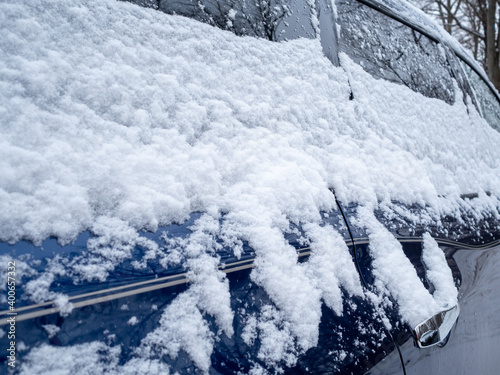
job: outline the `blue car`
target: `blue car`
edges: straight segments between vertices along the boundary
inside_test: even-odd
[[[87,1],[39,0],[20,5],[13,1],[0,5],[3,23],[0,64],[2,157],[0,164],[0,265],[2,272],[0,331],[0,373],[16,374],[496,374],[499,365],[500,323],[496,309],[500,302],[500,147],[500,96],[481,68],[458,43],[412,6],[391,0],[202,1]]]

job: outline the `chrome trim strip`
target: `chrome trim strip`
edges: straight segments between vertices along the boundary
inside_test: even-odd
[[[77,301],[72,303],[74,308],[78,308],[144,293],[183,284],[189,282],[186,271],[178,274],[162,277],[129,284],[69,297],[69,301]],[[0,326],[8,324],[8,319],[14,315],[16,322],[48,315],[59,312],[59,308],[54,306],[54,301],[47,302],[18,308],[14,312],[7,310],[0,312],[0,316],[4,316],[0,321]],[[487,244],[479,245],[468,245],[458,242],[450,240],[435,238],[436,242],[441,245],[448,245],[467,250],[480,250],[489,248],[500,245],[500,240],[496,240]],[[219,269],[226,274],[239,271],[253,268],[255,257],[250,259],[238,261],[232,263],[219,265]],[[423,242],[423,237],[406,237],[403,236],[395,238],[402,243],[416,243]],[[296,249],[298,258],[310,255],[312,251],[310,247]],[[366,237],[362,238],[355,238],[354,245],[369,244],[369,239]],[[76,300],[97,295],[103,295],[97,297],[81,301]],[[352,244],[351,239],[344,239],[348,246]],[[28,311],[18,315],[16,312]],[[121,291],[125,289],[131,290]],[[112,292],[122,291],[117,293]]]

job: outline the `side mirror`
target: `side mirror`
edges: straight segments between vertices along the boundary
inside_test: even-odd
[[[418,348],[427,348],[444,343],[451,330],[455,324],[458,318],[460,310],[458,304],[450,309],[442,311],[424,321],[415,327],[413,331]]]

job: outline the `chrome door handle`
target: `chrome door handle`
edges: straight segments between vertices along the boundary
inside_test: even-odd
[[[460,310],[458,304],[457,305],[449,309],[440,312],[432,316],[416,326],[413,331],[418,348],[426,348],[441,344],[445,341],[451,330],[455,324],[458,318]]]

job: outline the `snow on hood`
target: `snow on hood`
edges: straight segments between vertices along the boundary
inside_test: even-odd
[[[302,39],[279,43],[234,35],[194,21],[111,0],[34,0],[27,2],[8,0],[0,3],[0,135],[0,240],[13,243],[23,238],[37,243],[53,235],[63,244],[71,241],[84,230],[121,239],[120,244],[137,241],[137,229],[157,230],[158,226],[186,220],[192,212],[204,212],[184,250],[191,260],[193,286],[168,308],[161,327],[150,334],[136,353],[143,354],[178,334],[183,339],[161,350],[173,356],[181,348],[193,354],[199,367],[207,371],[213,339],[198,310],[212,315],[223,331],[232,334],[228,284],[214,262],[207,261],[207,234],[219,231],[218,220],[222,213],[233,237],[249,242],[258,255],[252,279],[265,289],[279,310],[270,314],[286,320],[288,336],[282,339],[283,347],[297,346],[286,355],[305,351],[317,343],[322,300],[341,315],[341,294],[320,286],[327,281],[341,285],[353,294],[363,293],[347,248],[336,232],[320,227],[320,212],[335,209],[335,198],[329,189],[333,188],[341,202],[354,202],[373,211],[378,202],[418,203],[440,214],[452,214],[464,206],[460,194],[479,193],[467,206],[478,216],[500,205],[500,135],[458,97],[452,106],[436,99],[429,99],[402,86],[372,78],[346,56],[341,56],[342,67],[334,67],[323,54],[318,40]],[[325,273],[313,276],[307,265],[298,265],[295,251],[282,236],[292,223],[305,225],[317,264],[341,259],[345,267],[337,267],[335,278]],[[200,328],[192,339],[168,327],[173,315],[194,321]],[[335,259],[320,245],[323,237],[336,248]]]

